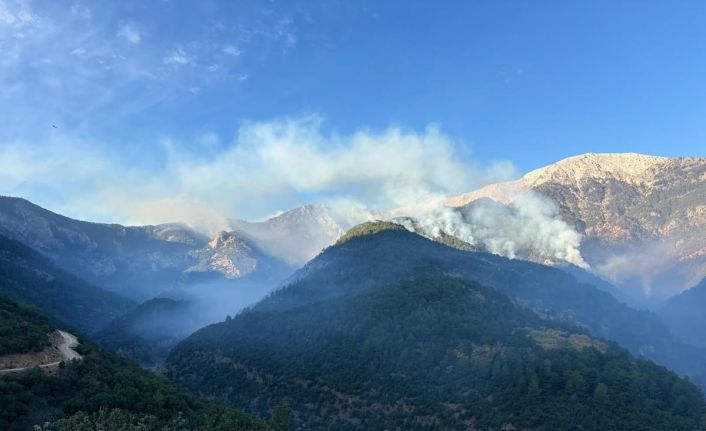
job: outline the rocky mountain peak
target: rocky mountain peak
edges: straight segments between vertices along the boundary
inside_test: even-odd
[[[634,185],[642,184],[648,182],[651,176],[650,172],[662,165],[667,164],[670,160],[669,158],[630,153],[588,153],[562,160],[546,167],[535,170],[525,175],[522,180],[527,186],[536,187],[551,182],[558,182],[564,184],[578,184],[587,179],[609,179],[622,181]]]
[[[238,278],[253,272],[256,268],[260,254],[234,232],[221,231],[210,241],[204,249],[191,251],[190,254],[197,259],[198,263],[187,270],[187,272],[192,273],[203,272],[201,273],[212,272],[219,273],[230,279]]]
[[[283,228],[290,229],[292,224],[316,225],[323,228],[333,235],[338,236],[342,235],[344,232],[340,226],[333,219],[330,208],[323,204],[308,204],[280,214],[265,221],[265,223],[274,228]]]
[[[234,232],[220,231],[207,245],[208,249],[213,250],[224,248],[231,246],[240,240],[239,239]]]

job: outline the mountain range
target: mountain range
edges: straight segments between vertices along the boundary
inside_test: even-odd
[[[286,213],[262,223],[250,223],[232,220],[233,229],[216,232],[211,238],[183,224],[174,223],[151,226],[126,226],[86,222],[68,218],[44,209],[21,198],[0,197],[0,234],[24,244],[48,257],[58,266],[106,289],[133,300],[144,300],[205,279],[225,281],[245,278],[275,282],[293,272],[293,265],[311,257],[330,242],[314,239],[319,232],[328,232],[332,229],[324,206],[312,206]],[[286,258],[277,256],[289,256],[283,249],[270,253],[274,243],[284,243],[285,239],[311,248],[299,247],[299,254]]]
[[[228,223],[230,229],[255,243],[268,254],[275,256],[296,267],[301,266],[314,257],[323,249],[332,244],[344,233],[344,229],[335,219],[329,207],[321,204],[309,204],[277,215],[261,222],[253,222],[236,219],[231,219]]]
[[[650,306],[699,283],[706,273],[706,158],[668,158],[631,154],[586,154],[566,159],[529,173],[518,180],[490,185],[475,191],[445,199],[446,208],[471,212],[480,205],[488,212],[488,201],[503,207],[530,193],[557,207],[561,220],[577,234],[580,259],[572,259],[566,254],[522,252],[510,256],[552,264],[585,262],[591,272],[615,285],[636,305]],[[61,267],[105,288],[135,300],[145,300],[195,280],[219,278],[233,280],[259,272],[268,274],[268,283],[282,279],[337,240],[348,226],[338,222],[326,205],[305,205],[260,222],[229,219],[221,231],[201,233],[179,223],[131,227],[83,222],[63,217],[18,198],[0,198],[0,234],[19,241],[51,257]],[[375,218],[388,219],[406,215],[405,208],[373,214]],[[486,243],[461,238],[472,248],[502,253]],[[454,232],[445,232],[443,225],[433,225],[437,233],[426,236],[438,237],[438,230],[449,238]],[[490,225],[478,227],[469,237],[478,237],[478,230],[498,229]],[[535,243],[547,240],[538,236],[528,240]],[[490,207],[493,215],[502,209]]]
[[[511,182],[495,184],[439,202],[368,215],[385,221],[364,222],[345,230],[334,210],[324,205],[306,205],[259,222],[229,219],[217,230],[204,233],[179,222],[146,227],[93,223],[67,218],[19,198],[0,197],[0,300],[0,323],[5,323],[0,344],[4,350],[45,349],[47,328],[64,328],[77,334],[95,367],[120,373],[130,366],[88,340],[159,373],[201,396],[215,399],[265,419],[279,412],[289,424],[293,414],[301,429],[385,429],[397,425],[409,429],[656,429],[701,429],[706,407],[697,386],[706,387],[706,318],[705,257],[706,159],[672,159],[632,154],[586,154],[561,161]],[[95,377],[73,364],[59,382],[34,375],[0,386],[0,395],[11,407],[30,392],[30,407],[18,407],[24,425],[42,418],[67,421],[144,420],[171,427],[162,420],[169,408],[151,403],[158,415],[115,402],[107,410],[59,397],[60,409],[50,410],[51,398],[37,388],[68,384],[83,395]],[[268,424],[216,406],[200,407],[265,430]],[[202,425],[209,415],[191,412],[188,419]],[[131,385],[144,379],[130,371]],[[0,420],[15,413],[0,410]]]
[[[175,223],[152,226],[126,226],[79,221],[51,212],[20,198],[0,197],[0,293],[44,312],[59,322],[84,333],[94,335],[100,343],[146,366],[153,366],[162,360],[171,347],[198,327],[217,321],[260,299],[304,261],[341,235],[324,205],[312,205],[286,212],[263,222],[230,221],[231,227],[208,236],[182,224]],[[275,251],[275,243],[283,246]]]

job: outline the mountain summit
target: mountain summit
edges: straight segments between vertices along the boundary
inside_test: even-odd
[[[531,187],[536,187],[542,184],[556,182],[577,184],[587,179],[601,179],[623,181],[635,185],[644,184],[652,177],[651,172],[670,161],[668,158],[644,155],[633,153],[600,154],[594,153],[589,153],[571,157],[549,166],[532,171],[523,177],[523,181]]]
[[[594,154],[590,153],[569,158],[527,174],[519,180],[491,185],[469,193],[447,199],[447,204],[453,207],[463,207],[482,198],[487,198],[503,203],[509,203],[528,192],[534,192],[554,202],[560,209],[561,217],[582,235],[581,252],[588,263],[601,274],[622,285],[640,290],[648,296],[664,297],[696,284],[706,273],[706,168],[706,158],[669,158],[635,154]]]

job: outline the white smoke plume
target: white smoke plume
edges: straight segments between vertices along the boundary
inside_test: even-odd
[[[428,208],[421,222],[432,232],[437,229],[498,254],[511,257],[529,256],[537,260],[563,260],[580,265],[584,264],[577,249],[580,237],[561,221],[553,207],[535,197],[524,198],[508,207],[479,205],[460,214],[439,205],[442,197],[466,192],[490,183],[516,178],[517,172],[511,162],[503,161],[484,166],[472,161],[465,147],[432,124],[421,133],[394,127],[381,131],[362,130],[344,135],[324,131],[320,117],[311,117],[242,124],[231,144],[211,133],[191,143],[165,138],[147,151],[153,157],[145,162],[109,151],[97,143],[56,135],[40,146],[16,142],[0,143],[0,193],[24,197],[50,209],[76,218],[132,224],[184,222],[209,234],[229,228],[229,218],[258,219],[264,215],[314,202],[328,203],[336,220],[344,229],[363,221],[381,218],[381,214],[393,208],[413,206],[418,216],[420,207]]]
[[[545,197],[529,191],[522,194],[509,204],[505,205],[488,199],[481,199],[461,208],[451,208],[444,205],[441,199],[421,211],[413,212],[409,214],[425,234],[433,238],[438,238],[443,234],[447,234],[492,253],[511,258],[522,258],[545,262],[567,262],[583,268],[589,268],[580,253],[581,235],[561,219],[557,206]],[[415,229],[411,225],[407,224],[408,229]]]
[[[68,136],[52,136],[42,145],[26,142],[0,142],[0,193],[25,197],[37,203],[78,218],[133,224],[179,221],[201,225],[209,212],[215,225],[227,218],[259,219],[264,215],[314,202],[352,202],[354,206],[387,209],[421,201],[440,194],[456,194],[517,175],[512,163],[504,161],[483,166],[472,161],[463,146],[432,125],[420,132],[393,127],[381,131],[361,130],[345,135],[324,131],[321,118],[310,117],[241,124],[231,143],[211,134],[191,142],[164,137],[157,144],[145,145],[145,157],[128,157],[100,144]]]

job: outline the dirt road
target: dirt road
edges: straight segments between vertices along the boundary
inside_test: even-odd
[[[82,358],[80,354],[73,350],[73,349],[79,345],[78,339],[73,335],[67,332],[60,330],[56,331],[62,336],[63,341],[59,343],[56,347],[57,347],[64,361],[70,361],[76,359],[80,360]]]
[[[55,341],[53,347],[59,351],[62,360],[44,364],[40,363],[25,367],[18,368],[4,369],[0,370],[0,375],[24,371],[35,367],[46,368],[50,368],[58,366],[62,361],[66,362],[74,360],[81,360],[82,356],[75,351],[73,349],[79,345],[78,339],[72,334],[61,330],[57,330],[58,337],[58,341]]]

